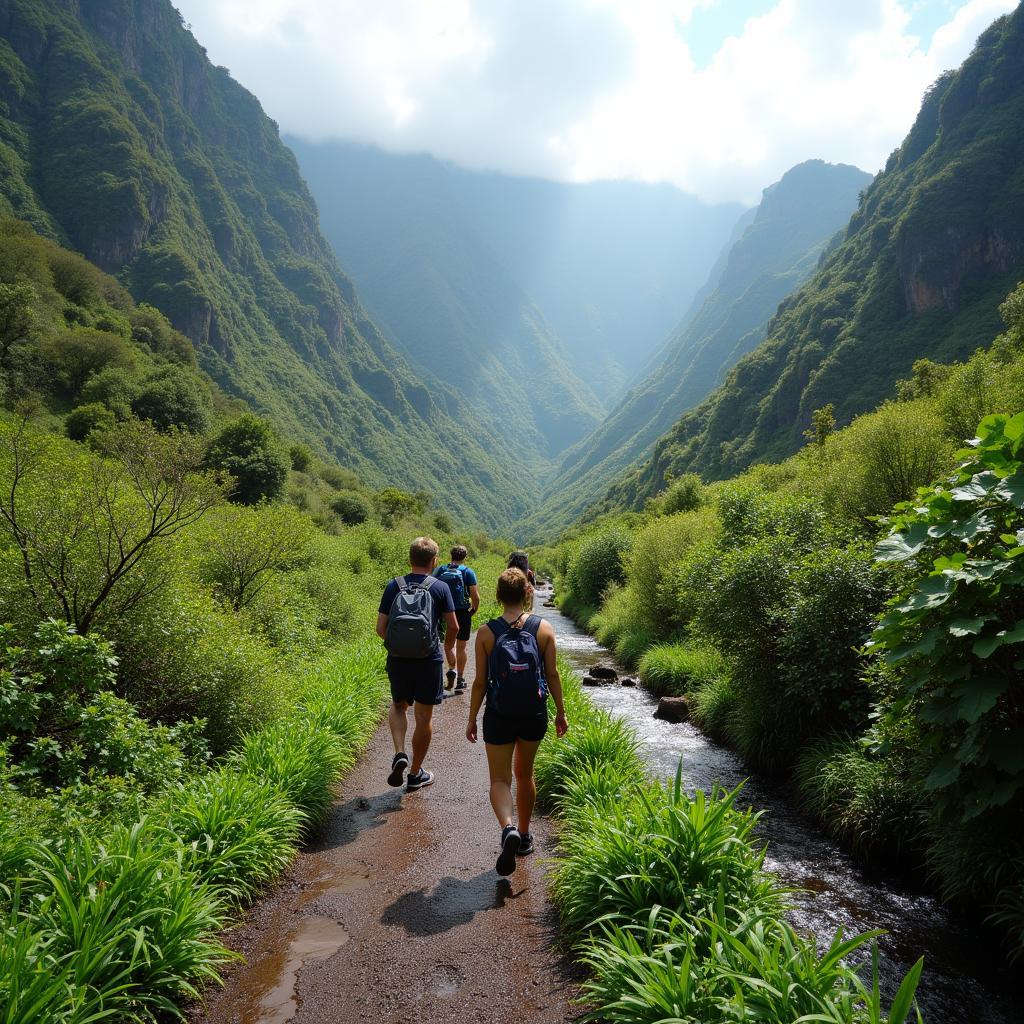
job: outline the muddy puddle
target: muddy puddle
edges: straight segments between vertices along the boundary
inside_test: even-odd
[[[642,689],[611,685],[587,690],[595,704],[627,720],[636,731],[647,766],[653,775],[670,778],[682,757],[684,781],[689,788],[710,790],[716,783],[731,788],[746,780],[742,800],[765,812],[758,830],[768,845],[767,865],[785,886],[800,890],[794,898],[793,924],[826,943],[840,926],[847,934],[880,928],[888,933],[878,942],[884,958],[883,984],[890,994],[917,957],[925,956],[925,970],[918,999],[927,1024],[1022,1024],[1024,1009],[1019,993],[1019,975],[1004,964],[1003,954],[973,928],[957,919],[927,892],[914,890],[906,880],[870,874],[796,809],[784,787],[751,773],[734,753],[708,739],[692,723],[674,724],[652,718],[656,701]],[[556,608],[541,607],[548,593],[538,592],[537,611],[553,623],[561,650],[579,670],[614,661],[611,655]]]

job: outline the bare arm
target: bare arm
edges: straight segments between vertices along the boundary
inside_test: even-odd
[[[556,736],[561,737],[568,731],[561,680],[557,663],[556,641],[553,627],[545,620],[538,633],[538,639],[542,648],[545,666],[545,677],[556,708]]]
[[[376,633],[382,640],[386,638],[387,628],[389,620],[389,614],[379,612],[376,625]]]
[[[492,641],[492,635],[490,629],[486,626],[481,626],[476,635],[474,660],[475,664],[475,675],[470,696],[469,718],[466,735],[470,742],[476,742],[477,736],[477,718],[485,697],[487,683],[488,641]]]
[[[471,614],[475,614],[479,608],[480,604],[479,589],[477,585],[471,585],[469,589],[471,602]]]

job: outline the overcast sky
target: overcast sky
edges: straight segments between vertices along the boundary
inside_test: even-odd
[[[566,180],[621,178],[669,182],[709,200],[757,201],[761,189],[799,161],[816,157],[877,171],[909,129],[926,88],[942,70],[959,65],[990,21],[1017,6],[1012,0],[176,0],[178,8],[212,58],[256,94],[284,131],[314,140],[340,138],[375,144],[397,152],[427,152],[466,166]]]

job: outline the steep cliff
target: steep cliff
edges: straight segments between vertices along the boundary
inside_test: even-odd
[[[456,390],[412,370],[372,323],[319,231],[317,210],[293,157],[254,97],[211,63],[168,0],[0,0],[0,212],[14,214],[121,278],[136,299],[156,305],[190,339],[204,369],[224,388],[379,486],[389,482],[440,493],[454,512],[494,525],[509,521],[524,504],[515,468],[491,461]]]
[[[813,410],[832,402],[840,424],[880,403],[920,357],[947,362],[964,356],[999,332],[998,304],[1024,274],[1024,7],[986,29],[960,70],[944,74],[928,92],[913,128],[862,198],[840,241],[814,276],[782,305],[769,325],[766,340],[738,363],[721,387],[696,409],[686,413],[656,445],[650,461],[615,482],[601,507],[637,506],[664,486],[666,475],[694,470],[709,478],[726,477],[756,462],[784,457],[799,447]]]

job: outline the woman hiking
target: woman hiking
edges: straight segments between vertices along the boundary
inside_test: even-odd
[[[548,727],[547,700],[548,691],[554,699],[556,736],[563,736],[568,728],[556,658],[555,633],[549,622],[524,610],[532,590],[523,570],[509,567],[499,576],[496,597],[503,607],[503,614],[478,628],[475,646],[475,677],[471,693],[466,739],[475,743],[478,735],[477,717],[484,700],[483,733],[490,778],[490,801],[501,828],[501,851],[496,863],[496,871],[505,877],[515,871],[516,857],[534,852],[533,838],[529,830],[536,797],[533,761]],[[512,787],[513,774],[516,781],[516,796],[513,802]]]

